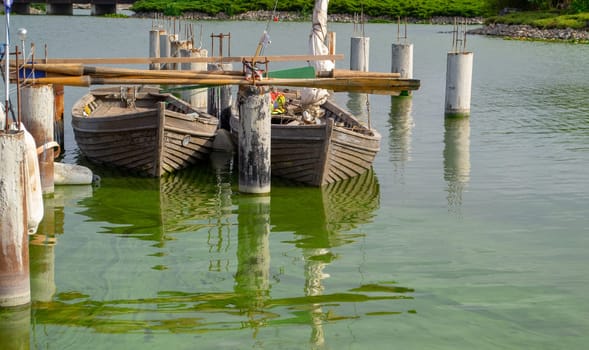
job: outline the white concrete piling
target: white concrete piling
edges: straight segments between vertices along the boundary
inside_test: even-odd
[[[54,144],[54,97],[52,85],[30,85],[22,87],[21,93],[22,99],[21,113],[23,123],[27,129],[33,136],[37,147],[42,149],[39,155],[39,161],[42,190],[44,194],[54,192],[54,160],[55,156],[54,147],[45,147],[45,145],[50,145]]]
[[[350,56],[350,69],[358,71],[369,71],[369,62],[370,38],[362,36],[351,37]]]
[[[269,104],[270,100],[269,92],[263,87],[250,85],[239,88],[239,105],[240,121],[238,155],[239,181],[239,192],[255,194],[266,194],[270,192],[270,182],[271,172],[270,168],[271,160],[271,116]]]
[[[184,40],[178,40],[176,35],[175,37],[174,37],[176,40],[171,41],[171,57],[173,57],[177,58],[182,57],[182,53],[181,55],[182,50],[188,50],[192,48],[192,43],[188,41]],[[179,63],[172,63],[170,69],[173,70],[181,70],[183,66]]]
[[[160,41],[160,47],[159,51],[161,59],[162,58],[166,58],[171,57],[171,46],[170,35],[164,30],[160,30],[159,34],[160,36],[159,43]],[[170,69],[168,64],[164,63],[160,64],[160,69],[165,70]]]
[[[207,97],[208,89],[204,88],[197,88],[199,89],[182,90],[182,99],[191,104],[195,108],[205,110],[207,110]],[[186,63],[182,63],[181,70],[186,71],[207,71],[207,62],[188,62]],[[181,57],[208,57],[208,50],[204,49],[184,49],[180,51]]]
[[[447,58],[446,86],[445,103],[445,115],[450,117],[454,116],[459,117],[469,116],[470,112],[471,90],[472,79],[473,52],[449,52]]]
[[[152,58],[159,58],[160,56],[160,30],[156,29],[152,29],[149,33],[149,57]],[[150,70],[159,70],[160,68],[160,64],[158,63],[152,63],[148,66]]]
[[[27,183],[25,131],[0,131],[0,177],[0,228],[0,307],[10,307],[24,305],[30,303],[31,299],[29,273],[29,257],[26,210],[26,199],[25,190]]]
[[[208,113],[218,117],[220,122],[219,124],[220,128],[229,130],[229,120],[233,103],[232,85],[224,85],[210,88],[208,89],[207,98],[207,111]],[[229,71],[233,69],[233,65],[231,63],[219,64],[213,63],[208,65],[208,71]]]
[[[445,115],[448,117],[465,117],[469,116],[470,112],[471,88],[472,82],[473,54],[474,53],[466,51],[466,33],[467,31],[465,22],[460,23],[455,19],[453,34],[452,50],[447,54],[446,88],[445,103]]]
[[[391,72],[400,74],[400,78],[407,79],[413,79],[413,43],[392,43],[392,55]]]

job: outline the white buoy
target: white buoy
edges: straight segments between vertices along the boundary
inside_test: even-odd
[[[94,183],[95,176],[89,168],[80,165],[63,163],[59,162],[54,162],[54,175],[55,185],[88,185]]]
[[[35,141],[32,135],[25,129],[24,124],[20,125],[25,134],[25,141],[26,161],[25,165],[26,173],[26,185],[25,189],[27,209],[27,229],[29,234],[35,234],[44,215],[44,207],[42,185],[39,162]]]

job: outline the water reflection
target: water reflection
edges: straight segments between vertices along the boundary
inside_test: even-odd
[[[193,256],[169,269],[151,270],[149,259],[135,261],[137,266],[127,272],[129,278],[146,270],[162,282],[173,275],[171,284],[140,283],[138,290],[124,289],[125,298],[99,297],[94,289],[61,290],[53,278],[38,278],[51,280],[46,286],[55,295],[39,297],[34,304],[34,324],[87,328],[90,332],[113,333],[143,332],[147,335],[162,331],[172,333],[199,333],[213,331],[233,331],[245,328],[251,329],[254,341],[262,328],[275,325],[298,327],[302,325],[310,327],[310,342],[318,349],[327,343],[324,323],[360,317],[355,310],[360,303],[409,299],[412,289],[386,285],[391,283],[353,285],[345,290],[325,290],[323,283],[328,276],[327,268],[342,258],[331,249],[356,242],[364,233],[353,232],[365,224],[371,222],[379,206],[380,196],[378,180],[372,171],[345,181],[318,188],[283,186],[273,183],[272,196],[262,197],[233,194],[223,171],[182,171],[175,176],[154,182],[132,179],[103,178],[102,187],[95,190],[93,195],[80,201],[84,209],[81,213],[93,221],[102,222],[104,233],[118,233],[117,240],[133,237],[164,242],[170,233],[190,230],[208,221],[210,231],[228,232],[237,220],[237,243],[224,248],[235,247],[234,259],[226,264],[234,271],[209,270],[206,274],[195,269],[195,261],[212,260],[219,255],[210,250],[209,255]],[[283,282],[271,274],[271,233],[286,233],[294,240],[281,242],[296,248],[304,261],[303,273],[304,285],[295,286],[292,281]],[[362,316],[374,316],[398,313],[387,309],[399,305],[386,303],[379,313],[368,313]],[[272,295],[272,283],[288,283],[280,295]],[[277,266],[283,266],[284,252],[276,251]],[[233,276],[231,286],[224,282],[227,276]],[[231,234],[224,233],[224,241],[231,241]],[[109,288],[120,289],[126,286],[117,287],[114,281]],[[176,235],[176,242],[183,239],[183,235]],[[114,270],[125,274],[125,267]],[[116,192],[120,201],[111,198]],[[112,260],[113,265],[126,262]],[[43,331],[34,336],[43,338]]]
[[[348,99],[346,103],[346,107],[355,117],[366,125],[371,126],[370,116],[370,112],[369,95],[360,93],[348,93]]]
[[[30,347],[30,335],[31,313],[31,306],[28,305],[10,308],[0,308],[0,348],[4,350],[28,350]]]
[[[463,198],[463,193],[467,186],[470,179],[470,131],[469,118],[445,118],[444,149],[443,153],[444,163],[444,178],[447,184],[447,196],[448,210],[457,214],[460,214]]]
[[[345,233],[363,224],[371,221],[375,211],[379,206],[379,186],[372,169],[366,173],[343,182],[337,182],[322,188],[306,188],[295,191],[274,186],[272,200],[272,213],[271,217],[274,231],[293,231],[297,238],[293,243],[302,250],[302,254],[304,261],[305,295],[309,300],[308,312],[311,326],[310,344],[316,349],[324,348],[326,340],[323,325],[332,316],[323,309],[322,297],[324,293],[323,280],[330,277],[324,269],[338,257],[332,252],[332,248],[348,243],[352,243],[362,236],[361,234]]]
[[[224,205],[221,201],[225,196],[222,189],[228,187],[222,182],[217,185],[217,174],[214,170],[193,167],[156,179],[150,178],[117,176],[107,177],[102,176],[101,187],[95,190],[94,195],[80,203],[86,208],[81,213],[93,222],[102,223],[102,233],[116,234],[131,238],[155,241],[159,246],[163,246],[168,238],[167,234],[181,232],[191,232],[211,225],[210,221],[219,219]]]
[[[412,96],[391,96],[391,106],[389,115],[390,149],[391,159],[393,163],[395,175],[399,177],[401,184],[404,178],[405,165],[411,158],[411,145],[412,131],[414,124],[412,113]]]
[[[239,226],[238,233],[237,262],[237,270],[235,276],[235,291],[245,303],[237,304],[241,312],[246,315],[249,325],[254,331],[254,337],[259,327],[264,325],[268,316],[264,310],[269,299],[270,283],[270,248],[269,243],[270,197],[244,196],[239,198],[238,219]]]
[[[64,233],[64,224],[65,218],[64,209],[66,206],[92,196],[93,190],[92,186],[88,185],[82,186],[56,186],[52,195],[44,197],[44,216],[35,235],[30,236],[29,242],[31,297],[32,301],[50,301],[53,297],[56,291],[55,278],[55,247],[58,242],[58,236]]]

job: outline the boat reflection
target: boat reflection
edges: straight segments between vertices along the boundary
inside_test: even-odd
[[[463,198],[463,193],[468,185],[470,178],[470,131],[469,118],[445,118],[444,149],[443,153],[444,165],[444,178],[447,184],[447,195],[448,211],[460,214]]]
[[[411,157],[411,147],[412,131],[414,124],[412,113],[412,96],[392,96],[389,118],[390,148],[391,160],[393,161],[394,173],[398,177],[400,182],[403,182],[405,167],[406,162],[410,161]]]
[[[167,239],[166,235],[172,233],[194,231],[211,225],[211,220],[220,220],[224,213],[223,208],[227,206],[227,193],[231,193],[230,183],[225,180],[218,182],[218,172],[211,168],[194,167],[166,175],[158,179],[137,177],[113,176],[102,177],[101,187],[95,190],[93,196],[84,200],[81,204],[86,208],[80,213],[87,217],[89,221],[101,223],[102,233],[122,235],[138,239],[155,241],[163,245]]]
[[[326,342],[323,324],[328,321],[331,316],[323,307],[323,302],[324,291],[323,280],[330,277],[325,271],[328,265],[337,258],[331,249],[355,241],[363,235],[349,232],[360,225],[371,222],[375,211],[379,206],[380,195],[378,181],[372,169],[366,173],[343,182],[335,183],[320,189],[310,189],[293,191],[287,188],[273,187],[271,221],[274,231],[292,231],[297,239],[293,243],[302,250],[302,255],[304,262],[304,274],[305,282],[304,291],[309,303],[307,307],[312,330],[309,342],[315,350],[324,347]]]
[[[120,234],[120,239],[129,236],[163,242],[167,233],[188,230],[209,220],[213,229],[228,229],[223,238],[226,250],[235,249],[235,258],[224,265],[228,269],[201,271],[198,267],[203,261],[216,259],[213,245],[205,256],[191,256],[168,269],[152,270],[149,258],[136,261],[135,272],[155,277],[160,283],[144,282],[138,285],[139,290],[125,289],[119,293],[130,297],[113,297],[122,286],[116,286],[116,281],[109,282],[116,291],[105,295],[91,285],[77,290],[60,290],[59,283],[52,298],[41,298],[33,304],[33,323],[41,325],[56,325],[86,329],[101,333],[161,332],[178,333],[197,333],[251,329],[254,341],[261,328],[272,326],[311,326],[310,341],[316,348],[328,343],[323,324],[359,317],[355,310],[362,303],[411,299],[411,289],[383,284],[365,284],[327,291],[323,285],[329,265],[341,259],[332,249],[357,242],[364,234],[356,232],[364,224],[371,222],[380,204],[379,183],[372,169],[365,174],[320,188],[284,186],[274,182],[271,196],[261,197],[231,194],[231,187],[225,188],[226,179],[217,172],[182,171],[155,183],[142,179],[138,182],[104,178],[102,187],[95,190],[93,196],[81,200],[84,204],[83,214],[92,220],[111,223],[103,226],[104,232]],[[279,274],[272,271],[270,238],[281,232],[294,239],[279,243],[296,248],[297,255],[305,261],[302,270],[304,285],[292,288],[297,279],[281,282]],[[275,254],[274,270],[285,266],[284,251],[277,250]],[[399,313],[385,310],[377,313],[365,313],[369,316]],[[109,268],[124,273],[126,266],[112,267]],[[379,310],[397,306],[386,303]],[[119,192],[120,202],[110,197]],[[286,267],[298,273],[298,266]],[[176,235],[176,244],[184,238]],[[124,264],[116,260],[110,260],[112,264]],[[233,234],[237,229],[237,245]],[[151,198],[157,205],[147,203]],[[143,217],[156,214],[153,219]],[[158,228],[158,221],[166,228]],[[170,262],[175,259],[170,251]]]

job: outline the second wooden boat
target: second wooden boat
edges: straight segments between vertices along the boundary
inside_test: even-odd
[[[212,149],[212,144],[217,131],[218,119],[202,111],[196,110],[187,103],[169,94],[160,93],[158,89],[153,87],[111,87],[93,90],[75,103],[72,109],[72,125],[76,141],[81,152],[92,162],[110,166],[147,176],[156,177],[179,170],[206,159]]]
[[[347,179],[364,173],[370,169],[376,155],[380,149],[381,134],[374,129],[367,127],[349,112],[343,109],[332,101],[328,100],[320,106],[324,116],[312,121],[306,120],[297,91],[283,90],[287,101],[284,113],[272,115],[271,136],[271,175],[312,186],[321,186],[338,181]],[[234,113],[231,118],[230,124],[232,137],[237,141],[240,125],[238,114]]]

